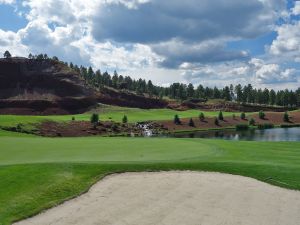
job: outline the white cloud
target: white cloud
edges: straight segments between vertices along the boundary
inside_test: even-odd
[[[17,1],[15,0],[0,0],[0,5],[3,4],[13,4]]]
[[[282,84],[292,83],[296,88],[299,77],[296,70],[292,68],[288,68],[286,69],[277,64],[267,63],[263,60],[255,58],[253,58],[249,61],[244,63],[236,62],[238,63],[219,64],[198,66],[191,64],[185,64],[181,67],[183,76],[187,83],[191,82],[196,84],[201,83],[213,84],[223,86],[221,85],[227,84],[228,85],[232,83],[235,84],[239,83],[246,84],[250,83],[256,86],[262,86]]]
[[[254,75],[256,80],[260,83],[270,84],[271,83],[280,83],[297,82],[296,70],[291,68],[283,69],[277,64],[266,64],[263,60],[253,58],[249,63],[251,70],[252,71]]]
[[[27,51],[28,51],[28,47],[22,44],[21,41],[20,37],[14,32],[10,31],[4,31],[0,29],[0,53],[2,53],[1,56],[7,50],[14,50],[11,52],[14,56],[19,55],[26,55]]]
[[[292,10],[292,14],[296,15],[300,15],[300,1],[296,1],[295,4],[294,8]]]
[[[273,41],[271,46],[270,47],[270,53],[276,56],[280,56],[283,60],[287,61],[292,60],[299,58],[300,52],[300,21],[297,21],[291,24],[285,24],[277,28],[277,32],[278,34],[277,38]]]
[[[275,20],[286,14],[286,0],[251,0],[247,1],[233,0],[200,0],[189,0],[185,1],[177,0],[81,0],[24,0],[22,4],[30,9],[25,15],[29,22],[26,27],[16,32],[7,32],[0,30],[0,52],[9,49],[13,55],[22,55],[44,53],[51,55],[56,55],[64,60],[85,65],[91,65],[104,71],[116,69],[126,75],[132,74],[136,77],[146,77],[153,80],[157,83],[170,83],[178,81],[182,81],[212,85],[220,85],[240,82],[264,85],[279,82],[286,84],[297,79],[297,71],[290,68],[285,69],[280,64],[255,59],[249,60],[250,56],[248,52],[240,50],[228,50],[226,46],[227,41],[255,38],[274,29]],[[273,56],[287,55],[294,60],[300,62],[300,45],[299,22],[283,25],[277,28],[278,36],[268,51]],[[0,0],[0,3],[13,3],[13,0]],[[297,3],[292,13],[298,13]]]

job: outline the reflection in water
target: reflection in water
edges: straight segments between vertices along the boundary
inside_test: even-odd
[[[242,131],[231,130],[213,131],[199,131],[187,133],[183,133],[171,134],[167,137],[186,138],[204,138],[219,139],[230,140],[261,141],[300,141],[300,128],[298,127],[296,128],[283,128],[267,129],[263,130],[253,129]]]

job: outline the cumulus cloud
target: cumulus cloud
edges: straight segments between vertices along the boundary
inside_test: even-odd
[[[199,0],[188,0],[184,1],[178,0],[173,0],[171,5],[169,1],[151,0],[138,5],[138,9],[129,8],[121,4],[114,3],[108,4],[100,4],[98,12],[93,21],[93,33],[96,39],[100,41],[110,39],[119,42],[150,43],[157,42],[168,41],[174,38],[187,41],[200,41],[209,39],[222,37],[241,38],[253,38],[264,33],[269,30],[277,15],[274,10],[279,8],[278,4],[270,5],[271,0],[251,0],[247,1],[233,0],[216,0],[213,5],[210,0],[197,1]]]
[[[170,40],[172,41],[156,44],[150,45],[153,51],[159,55],[163,56],[164,60],[162,61],[161,65],[168,68],[177,68],[182,64],[187,63],[205,63],[220,62],[238,60],[244,60],[248,58],[248,53],[244,51],[233,51],[225,50],[225,46],[222,41],[214,40],[203,41],[203,42],[193,44],[191,43],[186,43],[176,40]]]
[[[22,5],[28,10],[22,13],[28,21],[27,26],[16,32],[4,31],[0,30],[0,52],[8,49],[12,50],[13,55],[25,55],[29,53],[47,53],[51,55],[56,55],[67,61],[72,61],[78,64],[89,65],[106,70],[116,70],[144,77],[143,71],[147,72],[146,76],[160,82],[171,82],[171,74],[179,81],[180,72],[184,81],[196,83],[202,82],[208,85],[220,83],[251,82],[260,84],[285,83],[297,80],[297,71],[290,68],[286,69],[277,63],[256,60],[252,60],[249,52],[241,50],[230,50],[227,46],[227,42],[256,38],[275,29],[279,35],[269,48],[268,53],[279,56],[283,54],[288,54],[300,62],[299,53],[299,21],[274,27],[277,19],[287,14],[286,7],[286,0],[250,0],[246,1],[234,0],[184,0],[86,0],[23,0]],[[300,7],[297,2],[290,12],[297,15]],[[0,3],[13,4],[14,0],[0,0]],[[164,80],[163,76],[167,76],[169,80]]]
[[[255,76],[256,80],[260,83],[269,84],[276,83],[280,83],[297,82],[296,70],[291,68],[284,69],[280,67],[280,65],[272,63],[270,64],[265,63],[263,60],[254,58],[249,62],[250,70]]]
[[[213,5],[210,0],[189,0],[183,1],[179,0],[167,1],[156,0],[140,1],[130,1],[135,7],[129,7],[121,1],[114,0],[106,4],[99,4],[97,12],[93,17],[92,22],[92,33],[95,39],[101,42],[106,41],[113,41],[119,43],[140,43],[149,45],[155,53],[165,58],[161,66],[168,68],[176,68],[184,62],[198,63],[223,62],[235,60],[243,60],[248,57],[246,51],[230,51],[225,48],[226,43],[231,40],[248,39],[255,38],[271,30],[275,21],[279,16],[278,12],[283,12],[285,9],[285,0],[251,0],[247,1],[231,0],[216,0]]]
[[[295,15],[300,15],[300,1],[296,1],[295,4],[294,8],[292,10],[292,14]]]
[[[285,56],[285,60],[293,60],[298,61],[300,60],[299,55],[300,57],[300,21],[290,24],[285,24],[281,26],[278,27],[277,30],[278,35],[276,39],[272,42],[272,44],[270,48],[270,53],[277,56],[281,56],[283,59]]]
[[[185,64],[181,66],[183,76],[186,82],[199,83],[205,83],[206,80],[212,81],[216,84],[221,83],[221,84],[240,83],[245,84],[250,83],[254,84],[258,86],[264,85],[288,83],[298,82],[299,77],[296,70],[292,68],[282,68],[280,65],[272,63],[267,63],[263,60],[255,58],[253,58],[248,61],[243,63],[236,63],[222,64],[208,65],[198,66],[191,64]]]
[[[13,49],[13,55],[24,55],[27,53],[28,49],[29,48],[21,43],[21,39],[17,33],[10,31],[4,31],[0,29],[0,53],[4,53],[6,50],[10,50]]]
[[[15,0],[0,0],[0,4],[12,4],[16,2]]]

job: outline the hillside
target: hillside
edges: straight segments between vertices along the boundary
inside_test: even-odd
[[[0,114],[39,114],[43,115],[56,114],[71,114],[84,112],[100,103],[112,104],[117,105],[144,108],[161,108],[166,106],[165,102],[136,95],[132,93],[117,91],[113,89],[104,88],[100,91],[87,85],[85,81],[81,78],[77,72],[61,62],[50,59],[44,60],[21,58],[12,58],[10,59],[0,59]]]

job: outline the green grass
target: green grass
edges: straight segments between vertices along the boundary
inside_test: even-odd
[[[0,139],[0,224],[9,224],[13,221],[28,217],[88,190],[91,185],[107,174],[129,171],[190,170],[201,171],[215,171],[243,175],[283,187],[300,190],[300,142],[289,143],[285,142],[272,143],[268,142],[237,142],[217,140],[191,139],[145,138],[101,138],[97,137],[87,138],[45,138],[25,136],[18,137],[10,135],[12,133],[2,133]]]
[[[185,118],[198,117],[201,111],[197,110],[177,111],[169,109],[152,109],[148,110],[144,109],[131,108],[112,106],[103,106],[95,110],[99,113],[101,121],[113,120],[120,123],[124,115],[127,115],[128,119],[128,122],[139,122],[152,120],[173,120],[175,114],[179,114],[180,118]],[[39,123],[44,120],[52,120],[60,122],[71,121],[72,117],[74,116],[76,120],[89,121],[92,113],[84,113],[86,114],[70,115],[46,116],[34,116],[12,115],[0,115],[0,126],[15,126],[19,123],[26,124],[30,124]],[[218,115],[218,112],[204,112],[206,117],[213,117]],[[229,112],[225,112],[223,116],[230,116],[234,113]]]

